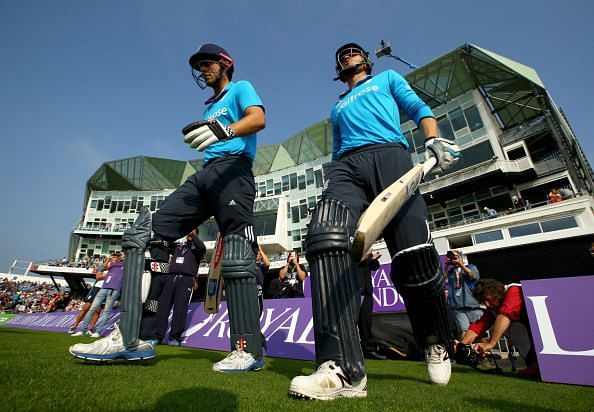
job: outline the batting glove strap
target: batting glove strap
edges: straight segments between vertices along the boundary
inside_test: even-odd
[[[450,167],[460,159],[460,150],[454,141],[437,137],[430,137],[425,142],[426,154],[426,158],[435,157],[437,161],[435,168],[433,170],[436,172],[442,172]]]

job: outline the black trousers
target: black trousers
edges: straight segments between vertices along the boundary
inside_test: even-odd
[[[399,143],[391,143],[366,146],[347,153],[338,162],[331,165],[326,176],[325,189],[322,194],[323,198],[337,199],[346,204],[353,217],[353,221],[357,222],[361,215],[378,194],[397,179],[401,177],[413,167],[412,161],[408,152]],[[427,214],[426,205],[418,189],[394,218],[387,226],[383,233],[383,238],[392,257],[398,252],[409,247],[430,242],[431,238],[427,222]]]
[[[214,216],[222,236],[229,234],[240,234],[255,243],[255,237],[253,233],[253,208],[255,196],[255,186],[251,160],[241,156],[227,156],[210,161],[202,170],[189,177],[184,184],[167,197],[160,209],[153,215],[152,228],[157,235],[165,240],[174,241],[185,235],[212,216]]]
[[[360,309],[358,320],[358,326],[361,345],[364,352],[376,350],[376,346],[373,342],[372,325],[373,297],[373,288],[371,275],[368,263],[360,264],[357,269],[359,285],[363,298]]]
[[[156,323],[156,336],[159,341],[163,340],[167,329],[168,319],[171,308],[173,305],[173,314],[169,339],[170,341],[174,339],[179,341],[185,329],[189,304],[192,293],[192,289],[194,277],[190,275],[174,274],[170,273],[160,295]]]

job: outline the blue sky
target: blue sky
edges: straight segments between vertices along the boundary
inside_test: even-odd
[[[352,40],[371,50],[383,39],[392,42],[393,52],[421,66],[465,43],[472,43],[535,68],[557,104],[564,109],[591,163],[594,159],[594,142],[590,135],[591,101],[594,91],[593,68],[594,7],[589,1],[427,1],[421,2],[383,1],[235,1],[211,2],[185,1],[27,1],[0,1],[0,136],[4,154],[0,163],[2,198],[0,205],[0,272],[7,271],[14,259],[40,260],[65,256],[70,231],[82,213],[85,182],[104,161],[143,155],[185,160],[202,156],[183,144],[179,129],[200,117],[206,95],[195,86],[186,61],[201,43],[212,42],[224,46],[236,61],[235,79],[251,80],[267,108],[268,127],[259,135],[259,144],[277,143],[308,126],[328,117],[329,109],[344,86],[332,80],[335,48]],[[393,68],[404,74],[409,70],[391,59],[376,60],[375,71]]]

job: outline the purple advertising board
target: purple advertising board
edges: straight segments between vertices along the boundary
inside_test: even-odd
[[[400,312],[406,310],[402,297],[399,295],[390,277],[390,264],[382,264],[378,270],[371,272],[373,289],[373,312]]]
[[[521,282],[541,376],[543,381],[594,386],[594,318],[592,314],[592,294],[594,290],[594,276],[583,276],[538,280],[530,280]]]
[[[262,332],[267,340],[266,356],[310,360],[315,359],[315,351],[313,335],[313,322],[310,298],[285,299],[265,300],[261,323]],[[225,351],[229,351],[230,347],[229,338],[229,323],[226,302],[222,302],[218,314],[208,314],[204,312],[203,303],[191,304],[188,313],[186,329],[182,337],[182,345],[192,347]],[[35,313],[18,315],[3,324],[3,326],[31,329],[65,332],[70,328],[79,312],[56,312],[54,313]],[[103,336],[111,332],[113,325],[119,318],[119,310],[112,313],[104,331]]]

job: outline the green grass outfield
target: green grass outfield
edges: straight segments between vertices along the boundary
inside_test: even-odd
[[[369,382],[367,399],[341,399],[330,402],[298,401],[288,398],[287,391],[291,379],[294,375],[312,373],[312,362],[267,358],[265,369],[259,372],[231,375],[212,372],[211,365],[225,356],[220,352],[163,346],[157,348],[157,357],[147,361],[128,363],[92,364],[73,359],[66,349],[75,342],[92,342],[90,338],[74,338],[64,333],[32,331],[0,327],[0,411],[53,410],[81,411],[92,410],[189,410],[212,411],[252,410],[257,411],[318,410],[388,411],[447,410],[479,411],[486,410],[519,411],[575,411],[594,410],[594,388],[529,381],[510,376],[499,376],[480,373],[464,366],[454,366],[452,379],[447,387],[440,387],[427,383],[425,364],[421,362],[399,361],[368,361],[367,368]]]

